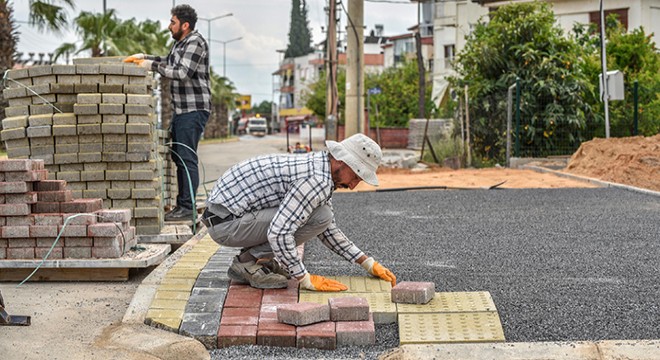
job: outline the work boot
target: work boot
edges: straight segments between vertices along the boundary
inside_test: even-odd
[[[176,208],[166,214],[164,218],[165,221],[183,221],[192,220],[193,216],[193,212],[192,209],[186,209],[182,207],[176,207]]]
[[[243,283],[249,283],[251,287],[262,289],[285,288],[289,285],[286,277],[282,275],[274,273],[265,266],[257,264],[253,261],[243,262],[245,263],[240,262],[236,255],[228,271],[229,278],[235,281]]]
[[[261,258],[256,261],[257,265],[262,265],[268,268],[271,272],[284,276],[288,279],[292,278],[291,277],[288,271],[281,266],[280,263],[276,259],[272,258],[268,259],[269,258]]]

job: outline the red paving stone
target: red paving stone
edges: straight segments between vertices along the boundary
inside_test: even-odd
[[[259,316],[260,308],[250,308],[246,307],[244,308],[238,307],[230,308],[223,308],[220,325],[258,325],[259,321]]]
[[[301,303],[278,305],[277,309],[278,321],[293,325],[307,325],[330,320],[329,307],[327,304],[322,304],[307,302]]]
[[[224,307],[249,307],[258,308],[260,307],[263,293],[263,290],[250,287],[249,285],[231,285],[228,292],[225,302]]]
[[[336,322],[336,336],[337,346],[354,346],[371,345],[375,344],[375,327],[372,314],[370,314],[368,321],[340,321]]]
[[[328,301],[330,309],[330,321],[365,321],[369,320],[370,313],[369,312],[369,303],[365,298],[359,297],[342,297],[338,298],[330,298]]]
[[[257,330],[257,326],[253,325],[240,326],[234,325],[222,325],[219,327],[218,338],[218,348],[241,345],[252,345],[256,344]]]
[[[425,304],[432,300],[435,294],[435,284],[432,282],[408,282],[404,281],[399,283],[391,289],[391,298],[392,302],[396,303]]]
[[[257,336],[257,344],[260,345],[286,347],[296,347],[296,326],[284,324],[272,319],[266,319],[260,318],[259,321]]]
[[[310,325],[297,327],[296,342],[298,348],[310,348],[332,350],[336,348],[336,327],[335,322],[327,321]]]

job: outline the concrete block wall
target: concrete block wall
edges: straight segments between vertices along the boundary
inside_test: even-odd
[[[75,199],[64,180],[48,180],[43,160],[19,160],[0,160],[0,259],[41,259],[46,255],[61,232],[61,236],[47,259],[80,258],[118,258],[137,244],[135,226],[130,226],[131,209],[103,210],[103,199]],[[72,217],[67,221],[70,216],[81,213],[92,214]]]
[[[154,113],[155,99],[152,95],[153,79],[146,70],[133,64],[124,64],[117,58],[97,58],[93,59],[77,59],[76,65],[49,65],[9,71],[8,87],[2,91],[10,106],[5,109],[7,118],[2,121],[3,129],[0,135],[6,146],[8,157],[14,159],[42,159],[51,179],[66,180],[74,198],[101,198],[105,208],[130,208],[133,214],[131,225],[135,226],[138,234],[159,234],[163,223],[164,208],[172,204],[177,194],[170,189],[176,189],[176,173],[166,144],[169,140],[167,131],[157,129],[157,118]]]
[[[428,122],[428,126],[427,135],[432,143],[434,143],[442,139],[446,139],[450,138],[453,130],[453,119],[430,119]],[[421,150],[424,139],[424,135],[427,119],[411,119],[409,122],[408,145],[408,149]]]

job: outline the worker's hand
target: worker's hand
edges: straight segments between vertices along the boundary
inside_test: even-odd
[[[396,284],[396,276],[388,269],[384,267],[376,261],[371,257],[369,257],[360,264],[369,274],[382,279],[391,283],[393,288]]]
[[[346,285],[334,280],[325,278],[321,276],[315,275],[310,275],[308,272],[303,278],[299,280],[300,286],[301,288],[314,291],[319,291],[330,292],[343,291],[349,289]]]
[[[145,54],[141,53],[136,53],[138,54],[134,54],[124,59],[123,62],[129,63],[134,62],[138,63],[137,62],[137,60],[142,60],[145,58]]]
[[[151,70],[153,61],[144,59],[145,60],[136,60],[135,63],[139,65],[139,66],[148,69],[146,70]]]

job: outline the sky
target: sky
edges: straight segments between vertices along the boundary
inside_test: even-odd
[[[291,0],[190,0],[186,2],[179,0],[105,0],[107,8],[115,9],[118,17],[122,19],[134,18],[139,21],[147,19],[159,20],[164,30],[169,23],[170,11],[174,1],[178,4],[187,3],[196,9],[199,18],[209,19],[227,14],[234,14],[210,22],[211,48],[211,65],[216,73],[223,75],[223,58],[226,59],[226,75],[234,84],[238,93],[251,95],[253,104],[266,100],[274,102],[272,73],[277,70],[282,55],[276,51],[286,49],[290,22]],[[406,29],[417,23],[417,5],[407,0],[364,0],[364,24],[368,33],[377,24],[384,24],[384,35],[391,36],[406,33]],[[63,42],[74,42],[78,40],[73,31],[66,31],[61,34],[41,33],[27,24],[29,11],[28,0],[13,0],[14,18],[19,26],[19,42],[17,47],[19,52],[51,52]],[[314,44],[320,42],[325,38],[322,28],[326,28],[327,21],[324,9],[328,0],[307,0],[308,16]],[[74,11],[68,11],[72,20],[81,11],[102,12],[104,0],[75,0],[76,7]],[[198,21],[196,27],[206,39],[209,33],[209,21]],[[344,28],[348,22],[343,14],[340,26]],[[227,41],[241,37],[241,39],[224,44],[212,41]],[[344,7],[348,9],[348,0],[344,0]],[[90,56],[80,53],[81,57]]]

